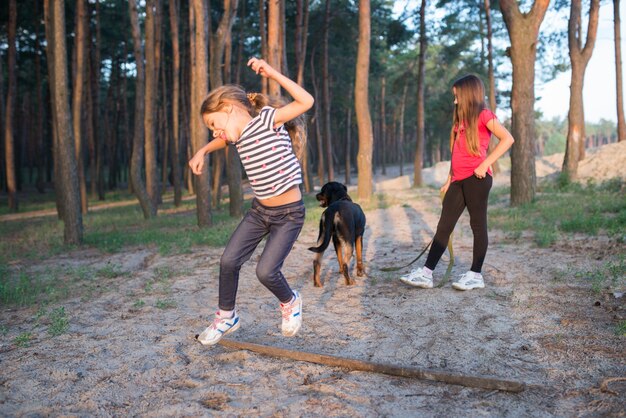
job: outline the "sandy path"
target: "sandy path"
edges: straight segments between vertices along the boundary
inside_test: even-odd
[[[418,247],[429,240],[438,218],[438,196],[433,189],[391,191],[405,203],[367,212],[368,228],[365,237],[366,276],[351,287],[343,285],[332,250],[326,252],[323,269],[324,289],[313,288],[311,274],[312,254],[305,249],[317,239],[317,231],[310,227],[302,233],[283,269],[293,287],[301,290],[304,298],[304,327],[295,339],[281,337],[277,301],[255,278],[255,263],[247,263],[242,270],[238,301],[243,325],[231,338],[251,342],[367,360],[441,370],[453,373],[488,375],[523,381],[531,386],[521,394],[493,392],[270,358],[243,351],[202,347],[193,336],[205,327],[215,307],[220,249],[194,248],[191,254],[162,257],[153,248],[134,248],[122,254],[105,255],[90,251],[77,252],[55,260],[56,265],[116,266],[128,275],[99,281],[101,292],[85,301],[75,297],[62,303],[70,318],[70,331],[52,339],[41,324],[30,347],[17,347],[12,342],[18,334],[33,329],[37,308],[0,310],[1,321],[8,331],[0,347],[0,416],[18,415],[295,416],[555,416],[624,414],[626,387],[618,382],[613,387],[620,396],[600,392],[599,385],[607,377],[626,376],[626,351],[623,339],[614,335],[615,315],[624,315],[624,302],[591,292],[589,282],[571,278],[555,280],[555,272],[572,266],[581,268],[606,260],[580,259],[581,247],[575,243],[544,250],[524,241],[510,243],[494,230],[485,270],[487,286],[483,291],[457,292],[448,285],[426,291],[406,287],[396,280],[398,275],[380,272],[379,267],[410,260]],[[470,267],[472,235],[465,215],[455,231],[456,276]],[[441,262],[434,274],[442,277],[446,264]]]

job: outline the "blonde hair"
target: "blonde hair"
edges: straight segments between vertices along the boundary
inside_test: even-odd
[[[485,93],[484,85],[481,79],[475,75],[470,74],[460,78],[453,83],[453,87],[456,93],[456,99],[457,103],[454,108],[453,117],[453,121],[450,136],[450,150],[452,151],[457,133],[463,123],[465,134],[467,148],[470,154],[476,156],[480,155],[479,145],[478,122],[479,116],[482,110],[486,108],[485,99],[484,101]]]
[[[208,113],[212,113],[220,111],[224,106],[234,103],[240,105],[253,117],[257,116],[261,109],[266,106],[277,108],[287,105],[287,101],[281,97],[269,96],[259,93],[246,93],[242,87],[230,84],[221,86],[211,91],[204,100],[201,106],[200,112],[201,116]],[[306,123],[304,114],[284,123],[291,140],[293,149],[296,156],[300,162],[303,156],[307,140]]]

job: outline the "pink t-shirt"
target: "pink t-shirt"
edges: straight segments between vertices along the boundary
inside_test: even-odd
[[[478,125],[479,145],[479,156],[471,155],[467,149],[466,141],[465,128],[462,123],[459,128],[455,128],[455,132],[460,129],[459,133],[453,147],[451,163],[452,169],[452,176],[451,181],[459,181],[472,176],[474,171],[486,158],[491,136],[491,132],[487,127],[487,123],[491,120],[496,118],[495,114],[488,109],[483,109],[479,115]],[[490,167],[487,171],[489,175],[493,175]]]

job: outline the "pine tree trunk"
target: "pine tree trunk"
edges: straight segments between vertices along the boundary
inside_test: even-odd
[[[327,170],[329,182],[334,180],[334,164],[332,152],[331,123],[331,109],[330,86],[329,63],[329,37],[330,15],[330,0],[326,0],[325,11],[323,39],[323,51],[322,74],[322,100],[324,137],[324,146],[326,153]]]
[[[381,140],[380,138],[381,148],[381,155],[382,175],[386,175],[386,139],[387,134],[386,129],[386,109],[385,105],[386,95],[386,79],[383,75],[381,82],[381,93],[380,104],[381,108],[380,113],[380,132]]]
[[[145,100],[144,125],[145,162],[146,176],[146,188],[153,206],[157,207],[159,194],[158,181],[157,153],[156,136],[156,124],[155,119],[156,111],[157,89],[158,75],[156,67],[156,53],[157,47],[156,43],[155,22],[158,4],[158,0],[146,0],[146,7],[145,32],[145,89],[144,96]]]
[[[144,103],[145,76],[139,24],[136,0],[129,0],[129,5],[134,51],[136,69],[134,125],[133,142],[130,173],[130,177],[133,191],[138,199],[144,215],[145,220],[155,217],[157,208],[148,194],[147,190],[142,177],[142,172],[144,156],[144,116],[145,110]]]
[[[77,173],[74,144],[72,132],[72,116],[70,112],[70,98],[69,91],[65,23],[65,6],[64,1],[54,1],[50,5],[49,0],[45,0],[53,22],[52,39],[47,39],[48,44],[54,44],[54,78],[50,83],[55,85],[53,103],[57,117],[56,122],[56,127],[58,144],[57,159],[58,168],[56,173],[58,177],[55,183],[61,185],[58,189],[62,203],[63,212],[62,217],[64,224],[64,244],[78,245],[82,243],[83,233],[82,215],[80,205],[80,196]]]
[[[178,208],[182,203],[182,177],[180,160],[180,127],[179,123],[180,107],[180,57],[179,34],[179,13],[180,5],[179,0],[169,0],[169,6],[170,22],[172,49],[172,66],[172,135],[171,158],[174,193],[174,205]]]
[[[512,118],[511,127],[511,132],[516,141],[511,150],[511,205],[517,206],[534,201],[536,189],[535,150],[535,125],[534,110],[535,94],[534,89],[536,52],[539,29],[550,0],[535,0],[529,13],[522,13],[519,8],[518,2],[514,0],[500,0],[500,6],[511,41],[510,54],[512,65],[513,83],[511,101]]]
[[[618,141],[622,141],[626,140],[626,124],[624,114],[623,89],[622,67],[621,50],[621,32],[620,9],[620,0],[613,0],[614,12],[614,33],[615,55],[616,70],[617,108]]]
[[[584,77],[587,65],[591,57],[595,43],[597,31],[599,12],[599,0],[592,0],[590,4],[589,18],[585,46],[582,48],[581,0],[572,0],[568,29],[569,51],[572,68],[572,73],[570,87],[570,99],[568,117],[568,134],[562,171],[571,179],[577,178],[578,162],[584,158],[585,136],[585,128],[583,94]]]
[[[484,0],[484,4],[487,32],[487,48],[488,70],[489,100],[489,106],[493,113],[496,111],[496,94],[495,79],[493,59],[493,36],[491,16],[490,0]],[[500,172],[499,163],[497,161],[492,164],[492,170],[494,175]],[[490,140],[489,148],[488,152],[490,153],[496,146],[496,142],[493,136]]]
[[[356,69],[355,84],[355,107],[358,130],[359,146],[357,158],[358,178],[358,196],[361,201],[366,201],[370,200],[373,190],[372,167],[372,158],[373,138],[372,125],[369,107],[368,94],[368,82],[369,74],[371,19],[370,6],[370,0],[359,0],[359,36]]]
[[[268,0],[267,26],[268,34],[267,36],[268,52],[267,60],[268,64],[279,71],[281,70],[281,63],[282,51],[280,33],[280,24],[281,20],[280,13],[280,0]],[[281,87],[275,80],[269,80],[269,88],[268,92],[270,96],[281,96]]]
[[[7,187],[8,207],[10,212],[18,212],[17,184],[15,161],[15,133],[13,128],[14,124],[14,114],[17,86],[17,69],[16,63],[17,59],[16,38],[17,16],[17,7],[16,0],[9,0],[9,7],[8,38],[8,58],[7,73],[8,79],[7,96],[5,110],[4,140],[5,158],[6,182]]]
[[[194,32],[194,43],[195,47],[192,85],[191,118],[190,122],[193,126],[191,143],[194,155],[208,140],[208,132],[199,115],[199,110],[205,95],[208,90],[209,75],[208,66],[208,14],[204,0],[193,0],[193,14],[195,19]],[[198,227],[208,227],[212,225],[212,217],[210,195],[210,171],[207,157],[205,168],[200,176],[195,176],[195,184]]]
[[[262,58],[269,62],[269,48],[268,44],[267,21],[266,4],[266,0],[259,0],[259,26],[261,38],[261,52]],[[263,77],[261,80],[262,87],[261,91],[264,95],[269,93],[268,79]]]
[[[73,129],[79,186],[80,190],[81,204],[81,210],[83,214],[87,213],[88,207],[86,181],[85,177],[83,140],[82,117],[84,106],[84,89],[86,76],[87,52],[86,46],[87,18],[87,10],[86,0],[76,0],[76,11],[77,15],[75,44],[76,68],[74,83],[72,103],[73,121]]]
[[[427,42],[425,26],[425,18],[426,0],[422,0],[420,10],[420,50],[418,60],[418,67],[417,106],[416,141],[416,148],[414,160],[414,170],[413,187],[420,187],[423,183],[422,177],[423,159],[425,140],[425,120],[424,99],[425,85],[425,57],[427,46]]]

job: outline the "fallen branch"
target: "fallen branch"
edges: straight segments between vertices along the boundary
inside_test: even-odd
[[[300,361],[304,361],[329,366],[347,368],[351,370],[366,371],[391,375],[453,384],[476,388],[514,392],[522,392],[525,388],[525,383],[489,377],[462,375],[438,371],[432,371],[411,367],[406,367],[377,363],[327,355],[292,350],[227,339],[223,339],[218,343],[225,347],[250,351],[261,354]]]
[[[609,389],[609,384],[613,382],[620,381],[626,381],[626,377],[611,377],[613,378],[608,378],[603,381],[600,386],[600,390],[603,392],[615,395],[618,395],[618,393]]]

